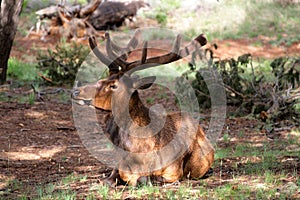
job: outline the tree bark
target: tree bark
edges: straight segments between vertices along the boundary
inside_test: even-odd
[[[13,43],[13,42],[17,28],[18,20],[19,22],[19,17],[22,7],[23,0],[0,0],[0,74],[0,84],[4,84],[6,80],[6,76],[8,65],[8,61]]]

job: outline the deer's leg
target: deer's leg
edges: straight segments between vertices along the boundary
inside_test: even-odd
[[[120,173],[119,171],[121,179],[127,183],[128,183],[128,185],[132,186],[136,186],[138,182],[138,179],[142,176],[138,174],[125,173],[127,172],[120,171]]]
[[[156,179],[162,181],[160,182],[168,183],[172,183],[178,181],[182,178],[183,174],[183,169],[182,165],[183,163],[182,159],[179,159],[172,164],[165,168],[162,172],[160,176],[157,176],[158,179]]]
[[[145,185],[149,183],[150,179],[150,177],[148,176],[142,176],[137,179],[137,184],[140,185]]]
[[[213,159],[214,161],[214,153],[213,151],[206,155],[207,156],[199,157],[199,151],[194,151],[192,154],[192,155],[188,161],[187,162],[184,169],[184,175],[186,178],[197,179],[202,177],[208,172],[212,165]]]
[[[203,139],[198,139],[198,141],[195,141],[192,147],[192,151],[190,155],[188,156],[190,156],[184,165],[184,177],[189,178],[200,178],[206,174],[208,172],[212,165],[214,160],[214,150],[212,146],[209,141],[205,138]]]

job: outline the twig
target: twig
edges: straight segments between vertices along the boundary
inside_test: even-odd
[[[290,126],[277,128],[274,128],[274,131],[285,131],[290,130],[295,126],[293,125]]]
[[[255,85],[255,77],[256,77],[254,73],[254,69],[252,60],[252,56],[251,55],[250,63],[252,75],[252,82],[251,83],[252,87],[256,93],[257,94],[258,93],[256,88]]]
[[[31,34],[34,29],[34,26],[32,26],[25,37],[26,38],[28,38],[30,34]]]
[[[241,94],[243,93],[238,92],[229,86],[225,84],[223,84],[224,87],[234,93],[240,96],[244,99],[246,98],[245,95]]]
[[[39,91],[38,92],[32,83],[31,86],[34,92],[34,94],[36,94],[39,100],[44,101],[44,100],[41,95],[42,95]]]
[[[197,89],[194,90],[199,94],[204,96],[210,99],[211,97],[208,95],[204,93]]]
[[[40,100],[44,101],[43,97],[42,97],[43,95],[52,94],[56,94],[62,92],[62,91],[65,92],[65,90],[61,88],[57,88],[53,90],[49,91],[45,92],[47,91],[39,91],[35,88],[33,84],[31,84],[31,86],[34,92]]]
[[[42,79],[51,83],[53,83],[53,82],[50,78],[46,77],[40,73],[37,74],[42,78]]]
[[[75,129],[75,127],[57,127],[57,130],[69,130],[74,131]]]

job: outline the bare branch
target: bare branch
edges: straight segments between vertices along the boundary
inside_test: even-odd
[[[79,15],[81,18],[86,16],[89,15],[96,10],[102,1],[103,0],[96,0],[88,4],[80,10]]]

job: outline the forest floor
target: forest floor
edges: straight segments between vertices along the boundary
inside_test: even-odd
[[[6,199],[25,198],[39,198],[57,194],[54,198],[58,195],[74,194],[79,198],[87,198],[91,193],[98,198],[102,198],[104,194],[100,190],[103,185],[103,178],[109,174],[110,170],[93,157],[83,144],[77,132],[74,124],[71,103],[64,103],[51,99],[44,102],[36,102],[32,104],[22,104],[15,102],[2,102],[0,108],[0,145],[1,149],[0,156],[0,196]],[[253,199],[260,197],[256,190],[267,193],[273,198],[281,198],[286,197],[295,199],[300,197],[298,189],[300,170],[300,140],[298,127],[287,121],[283,121],[277,129],[270,133],[262,128],[264,123],[258,119],[246,117],[242,118],[227,118],[216,146],[216,158],[213,168],[213,172],[207,179],[182,181],[180,185],[171,185],[158,188],[160,194],[152,193],[143,196],[137,196],[129,186],[119,186],[106,194],[117,195],[115,191],[122,191],[120,196],[112,198],[133,199],[156,197],[161,198],[165,197],[165,190],[173,190],[175,196],[178,189],[184,186],[190,188],[186,195],[196,195],[195,191],[204,193],[198,195],[204,197],[219,197],[223,194],[225,198],[237,195],[235,192],[240,191],[238,195],[243,195]],[[208,129],[209,115],[200,122],[204,129]],[[219,188],[234,191],[216,194],[212,193]]]
[[[208,178],[199,180],[186,180],[178,184],[155,187],[152,192],[143,190],[141,195],[136,189],[125,186],[110,189],[103,186],[103,178],[109,174],[110,170],[90,154],[83,144],[76,130],[73,119],[72,106],[68,90],[62,91],[66,97],[62,98],[58,95],[48,95],[43,102],[23,103],[18,102],[15,97],[29,95],[21,88],[12,90],[7,87],[1,87],[0,92],[12,100],[0,103],[0,199],[34,199],[60,199],[64,197],[73,195],[79,199],[87,198],[130,199],[165,198],[169,197],[180,198],[206,198],[225,199],[233,197],[259,199],[300,199],[300,193],[300,137],[299,126],[284,120],[279,123],[277,128],[270,132],[264,128],[266,123],[255,117],[227,117],[221,134],[216,145],[216,158],[213,168],[213,172]],[[268,38],[213,41],[219,45],[215,55],[222,58],[236,57],[248,52],[258,58],[274,58],[287,55],[300,56],[300,43],[296,43],[290,46],[273,46],[268,43]],[[39,50],[54,49],[57,39],[51,38],[45,43],[40,40],[40,35],[32,34],[27,38],[17,35],[12,52],[12,56],[25,61],[33,61]],[[207,130],[210,118],[209,114],[203,116],[202,126]],[[234,110],[237,108],[228,108],[228,112]]]

